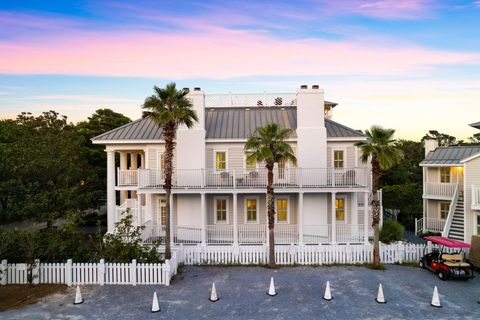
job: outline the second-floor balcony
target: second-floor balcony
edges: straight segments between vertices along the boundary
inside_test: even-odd
[[[455,189],[457,185],[456,183],[433,183],[428,182],[424,183],[424,197],[435,198],[445,199],[449,199],[453,198],[455,190]]]
[[[340,188],[367,187],[368,183],[368,173],[367,168],[346,168],[342,169],[326,168],[286,168],[282,170],[275,169],[273,179],[273,185],[277,188]],[[241,189],[266,188],[268,179],[268,175],[266,169],[261,169],[254,171],[235,170],[218,172],[214,170],[192,169],[175,169],[172,179],[173,188],[202,188],[225,189]],[[164,182],[164,174],[163,170],[142,169],[137,170],[118,170],[118,186],[123,187],[137,187],[143,189],[162,189]]]

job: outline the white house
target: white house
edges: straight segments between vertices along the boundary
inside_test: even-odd
[[[368,207],[371,184],[370,167],[359,160],[360,151],[354,144],[367,138],[362,133],[333,121],[332,116],[335,103],[324,101],[324,91],[317,86],[301,86],[297,93],[279,94],[219,94],[207,95],[198,87],[188,93],[199,119],[193,128],[179,127],[174,158],[173,194],[171,203],[172,243],[179,244],[227,245],[262,244],[267,243],[266,194],[266,171],[263,166],[247,162],[243,147],[247,139],[257,128],[273,122],[295,131],[289,139],[298,160],[297,166],[282,162],[275,170],[276,213],[275,238],[277,244],[315,244],[366,243],[371,232],[371,215]],[[114,231],[114,225],[128,207],[137,224],[147,226],[143,236],[146,242],[163,235],[166,216],[162,164],[164,148],[161,128],[150,118],[143,118],[93,138],[93,143],[106,145],[108,178],[108,231]],[[115,155],[119,153],[120,167],[115,169]]]
[[[472,235],[480,235],[480,146],[459,146],[439,147],[437,139],[429,138],[425,140],[425,158],[420,164],[423,168],[423,218],[416,222],[416,229],[425,231],[440,232],[443,236],[463,241],[470,243]],[[470,126],[480,129],[480,123],[475,123]]]

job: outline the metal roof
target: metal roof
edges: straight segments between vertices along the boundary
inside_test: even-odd
[[[205,126],[207,139],[245,139],[252,135],[256,128],[264,126],[269,123],[276,123],[285,128],[289,128],[295,130],[297,127],[297,116],[296,107],[267,107],[235,108],[229,107],[227,108],[213,108],[205,110]],[[162,131],[158,125],[150,118],[143,118],[130,123],[95,137],[91,140],[97,141],[140,140],[158,140],[162,139]],[[329,119],[325,119],[325,123],[328,138],[340,138],[365,137],[365,135],[358,131],[347,127]],[[295,131],[291,137],[296,137]]]
[[[475,128],[480,129],[480,121],[475,123],[470,124],[470,126]]]
[[[438,147],[433,151],[429,152],[425,159],[419,165],[461,165],[461,161],[474,155],[480,153],[480,146],[453,146],[449,147]]]

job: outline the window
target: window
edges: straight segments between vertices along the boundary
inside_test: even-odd
[[[219,151],[215,152],[215,167],[216,171],[225,171],[226,169],[226,152],[224,151]]]
[[[276,202],[276,206],[277,222],[280,223],[287,223],[288,221],[288,199],[286,198],[277,198]]]
[[[278,163],[278,178],[281,179],[285,179],[285,175],[286,161],[282,159]]]
[[[451,181],[451,177],[450,173],[451,169],[450,167],[441,167],[440,170],[440,182],[443,183],[450,183]]]
[[[345,216],[345,198],[341,197],[337,197],[335,201],[336,209],[336,221],[339,222],[344,222],[346,221]]]
[[[450,203],[448,202],[440,202],[440,219],[447,219],[450,207]]]
[[[165,226],[166,224],[167,218],[167,214],[166,201],[165,199],[161,199],[160,202],[161,222],[160,220],[161,225]]]
[[[257,164],[256,161],[253,160],[249,160],[248,157],[252,154],[251,152],[247,152],[246,155],[246,164],[245,164],[247,172],[248,171],[256,171]]]
[[[246,222],[248,223],[257,222],[257,211],[258,203],[257,198],[247,198],[246,201]]]
[[[227,223],[227,199],[225,198],[217,198],[215,201],[215,211],[216,223]]]
[[[333,162],[334,168],[344,168],[344,151],[342,150],[334,150],[333,157]]]

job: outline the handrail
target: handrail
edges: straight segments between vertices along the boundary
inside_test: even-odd
[[[460,186],[457,182],[455,189],[452,201],[450,206],[449,211],[442,234],[443,237],[448,237],[448,236],[452,222],[459,195]]]

